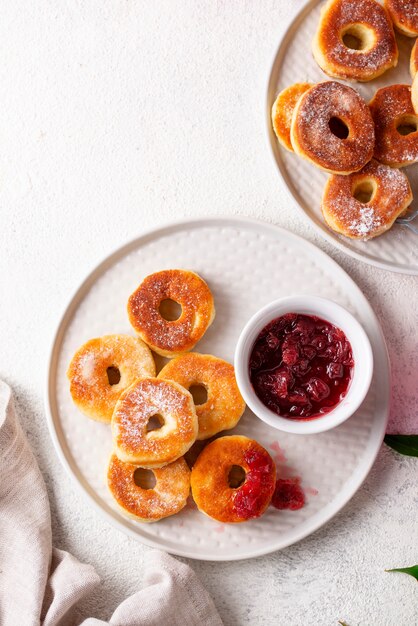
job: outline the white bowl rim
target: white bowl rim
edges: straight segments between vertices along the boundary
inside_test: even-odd
[[[269,303],[257,311],[248,321],[241,332],[236,347],[234,361],[235,372],[238,386],[245,401],[255,415],[272,427],[285,432],[297,434],[312,434],[324,432],[341,424],[355,413],[365,399],[371,383],[373,372],[373,353],[369,339],[361,324],[347,309],[332,300],[318,296],[298,294],[277,299]],[[272,320],[285,314],[292,312],[318,316],[340,328],[346,335],[351,344],[355,363],[352,378],[346,395],[342,401],[331,411],[318,418],[305,420],[291,419],[279,416],[263,404],[254,391],[249,378],[248,364],[250,351],[259,332]],[[359,359],[359,346],[361,346],[361,359]]]

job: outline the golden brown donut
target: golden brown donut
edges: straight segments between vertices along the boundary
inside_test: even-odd
[[[315,85],[301,96],[295,107],[292,120],[291,133],[291,140],[295,152],[318,167],[331,173],[348,174],[361,169],[372,158],[375,137],[373,121],[368,106],[356,91],[350,87],[334,81],[329,81]]]
[[[107,477],[109,490],[117,503],[126,515],[142,522],[154,522],[177,513],[185,507],[190,490],[190,471],[183,457],[162,468],[151,470],[156,481],[153,488],[143,488],[135,482],[135,472],[140,469],[135,465],[123,462],[113,453],[109,462]]]
[[[397,65],[398,59],[398,50],[393,28],[388,12],[375,0],[328,0],[321,11],[320,22],[313,43],[313,54],[316,61],[323,71],[331,77],[365,82],[374,79],[382,74],[388,69]]]
[[[135,382],[122,394],[117,403],[112,418],[111,426],[115,453],[122,461],[148,468],[158,468],[173,462],[185,454],[195,441],[198,431],[198,422],[192,396],[188,391],[175,382],[152,378],[145,378]],[[157,428],[150,430],[153,421],[158,421]]]
[[[79,348],[75,354],[68,368],[67,375],[70,382],[70,391],[73,401],[84,414],[95,420],[103,422],[110,422],[115,405],[122,392],[130,386],[137,378],[155,376],[155,365],[150,349],[138,338],[126,335],[109,335],[92,339]]]
[[[159,373],[158,378],[175,381],[189,390],[194,386],[203,386],[208,394],[205,403],[195,405],[199,425],[198,440],[207,439],[221,431],[234,428],[245,410],[245,403],[239,391],[235,378],[234,367],[222,359],[213,356],[191,352],[171,360]]]
[[[199,510],[212,518],[221,522],[232,523],[239,523],[260,517],[265,511],[269,505],[275,488],[276,472],[275,464],[267,451],[257,442],[246,437],[234,435],[220,438],[215,440],[206,446],[199,456],[192,469],[191,478],[192,495]],[[236,468],[243,474],[241,480],[237,480]]]
[[[403,214],[411,203],[413,198],[408,179],[403,172],[372,160],[364,169],[357,173],[347,176],[331,175],[325,187],[322,202],[322,211],[325,221],[331,229],[349,238],[367,240],[382,234],[390,229],[397,217]]]
[[[202,337],[214,319],[215,313],[213,298],[209,288],[203,279],[194,272],[183,270],[165,270],[147,276],[141,284],[130,297],[128,303],[128,314],[131,325],[140,336],[154,351],[163,356],[172,357],[177,356],[192,349]],[[163,301],[171,300],[181,305],[182,311],[178,319],[169,321],[160,314],[160,307]]]
[[[280,143],[288,150],[293,152],[293,148],[291,142],[290,133],[293,111],[298,99],[313,85],[309,83],[297,83],[288,87],[278,94],[272,108],[272,123],[274,131]]]
[[[379,161],[393,167],[403,167],[415,163],[418,159],[418,118],[413,107],[411,97],[411,87],[407,85],[392,85],[378,90],[370,103],[370,109],[375,125],[376,140],[374,153],[374,157]]]
[[[414,79],[418,71],[418,40],[417,38],[411,52],[410,63],[410,72],[413,79]]]
[[[385,5],[396,28],[403,34],[410,37],[416,37],[418,34],[418,0],[384,0]]]

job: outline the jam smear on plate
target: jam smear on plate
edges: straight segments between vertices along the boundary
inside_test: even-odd
[[[282,510],[287,509],[295,511],[303,508],[305,501],[305,495],[300,485],[300,478],[291,478],[283,479],[277,479],[275,490],[272,499],[272,505],[276,508]]]
[[[318,317],[303,314],[289,313],[273,320],[262,329],[255,342],[249,360],[250,379],[256,394],[265,405],[280,416],[298,419],[308,419],[318,417],[332,410],[345,396],[350,383],[354,364],[351,345],[343,331],[332,324]]]

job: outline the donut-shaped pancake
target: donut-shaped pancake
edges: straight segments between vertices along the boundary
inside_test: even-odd
[[[109,335],[98,338],[92,339],[79,348],[75,354],[68,368],[67,375],[70,382],[70,392],[74,402],[83,413],[92,419],[103,422],[110,422],[115,405],[121,394],[126,389],[137,379],[143,377],[155,376],[155,365],[151,352],[147,346],[138,338],[127,335]]]
[[[347,237],[366,240],[377,236],[387,231],[398,217],[405,211],[412,201],[413,197],[407,177],[403,172],[372,160],[362,171],[348,176],[332,175],[325,186],[322,202],[322,211],[326,222],[331,229]]]
[[[418,118],[413,107],[411,97],[411,87],[407,85],[392,85],[378,90],[370,103],[370,109],[375,125],[376,143],[375,141],[374,157],[379,161],[393,167],[402,167],[415,163],[418,159]]]
[[[323,71],[330,76],[347,80],[368,81],[380,76],[388,69],[397,65],[398,57],[398,50],[391,20],[387,11],[375,0],[329,0],[323,8],[321,12],[320,22],[313,43],[313,54],[316,61]]]
[[[190,471],[183,457],[162,468],[151,470],[155,480],[154,488],[144,488],[137,484],[135,474],[140,468],[136,465],[122,462],[114,453],[109,462],[107,477],[109,490],[119,506],[128,516],[143,522],[154,522],[177,513],[185,506],[190,490]]]
[[[414,79],[418,71],[418,40],[417,38],[411,52],[410,65],[410,72],[413,79]]]
[[[235,378],[234,367],[222,359],[209,355],[205,355],[191,352],[171,360],[160,372],[158,378],[174,381],[187,389],[191,390],[195,386],[206,389],[207,397],[202,404],[195,404],[199,425],[198,440],[207,439],[223,430],[232,429],[238,422],[245,409],[245,403],[239,391]]]
[[[301,96],[295,107],[292,120],[291,133],[291,140],[295,152],[320,168],[331,173],[348,174],[361,169],[373,157],[374,137],[374,125],[368,106],[356,91],[350,87],[334,81],[318,83]]]
[[[205,281],[194,272],[182,270],[166,270],[149,275],[129,298],[128,305],[128,314],[131,325],[140,336],[154,351],[163,356],[172,357],[191,350],[202,337],[214,319],[215,313],[213,298],[210,290]],[[181,306],[181,313],[178,319],[172,320],[165,319],[160,312],[161,304],[168,301],[173,301]]]
[[[276,470],[274,462],[268,452],[257,442],[242,436],[227,436],[215,440],[206,446],[198,458],[192,469],[191,479],[192,495],[199,510],[212,518],[221,522],[232,523],[237,523],[260,517],[266,510],[271,500],[275,488]]]
[[[288,150],[293,152],[293,148],[291,142],[290,133],[293,111],[298,99],[313,85],[309,83],[296,83],[280,92],[275,101],[272,108],[272,123],[274,131],[280,143]]]
[[[198,431],[198,422],[192,396],[188,391],[175,382],[152,378],[146,378],[137,381],[122,394],[117,403],[112,418],[111,426],[115,453],[122,461],[148,468],[158,468],[173,462],[185,454],[195,441]]]
[[[385,0],[385,5],[396,28],[403,34],[410,37],[416,37],[418,34],[418,0]]]

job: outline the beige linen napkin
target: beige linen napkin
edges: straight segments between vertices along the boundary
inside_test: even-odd
[[[77,602],[99,585],[99,579],[92,566],[80,563],[70,554],[52,547],[50,512],[46,488],[38,466],[16,416],[10,388],[0,380],[0,626],[62,626],[75,623],[70,616]],[[108,623],[91,617],[83,622],[83,626],[111,625],[116,626],[222,626],[221,620],[210,597],[190,567],[163,553],[154,551],[149,553],[144,588],[126,600],[117,608]]]

